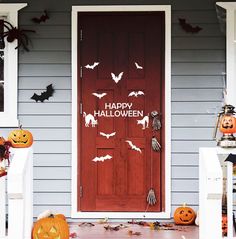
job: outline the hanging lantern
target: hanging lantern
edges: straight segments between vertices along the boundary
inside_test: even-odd
[[[226,106],[222,107],[222,111],[218,113],[218,115],[213,137],[217,142],[217,146],[219,146],[225,148],[232,148],[236,147],[236,139],[233,134],[236,133],[236,122],[235,113],[236,113],[234,110],[235,107],[231,105],[224,105]],[[216,137],[218,126],[220,131],[223,135],[220,140],[216,139]]]

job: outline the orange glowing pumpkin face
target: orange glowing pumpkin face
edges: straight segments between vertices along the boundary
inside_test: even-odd
[[[57,216],[54,217],[42,218],[35,223],[32,234],[33,238],[34,239],[69,239],[69,227],[66,221],[59,217],[55,217]]]
[[[33,137],[31,133],[27,130],[21,128],[16,130],[11,131],[8,137],[8,141],[10,141],[13,148],[25,148],[30,147],[33,143]]]
[[[232,116],[228,115],[224,115],[221,119],[220,126],[220,130],[222,133],[231,134],[236,132],[236,118]]]
[[[176,209],[174,213],[174,218],[175,224],[180,225],[190,225],[194,223],[195,222],[196,214],[193,209],[184,205],[183,206]]]

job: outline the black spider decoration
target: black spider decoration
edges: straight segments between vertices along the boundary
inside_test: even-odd
[[[16,48],[14,49],[17,49],[22,45],[25,50],[28,51],[29,51],[28,47],[27,46],[29,42],[28,37],[25,33],[27,32],[31,32],[35,33],[35,31],[33,30],[26,30],[22,29],[22,30],[15,27],[10,23],[9,22],[4,20],[0,20],[0,29],[2,29],[0,32],[0,37],[3,45],[3,49],[5,46],[4,39],[6,36],[7,41],[10,43],[14,41],[14,40],[18,40],[18,44]],[[8,31],[4,32],[4,28],[8,29],[6,30]]]

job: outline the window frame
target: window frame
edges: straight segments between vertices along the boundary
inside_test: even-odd
[[[4,57],[4,111],[0,113],[0,127],[17,127],[19,123],[18,122],[18,92],[18,49],[14,49],[18,44],[17,40],[13,41],[15,42],[9,43],[5,40]],[[16,4],[0,4],[0,16],[3,17],[8,21],[15,27],[18,27],[18,11],[28,5],[26,3]]]

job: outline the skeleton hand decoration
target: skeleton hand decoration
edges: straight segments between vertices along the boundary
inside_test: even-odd
[[[152,125],[153,129],[153,130],[157,131],[160,130],[161,126],[161,122],[159,118],[159,115],[157,111],[153,111],[152,110],[151,115],[153,119]]]
[[[151,142],[152,146],[152,149],[157,152],[159,152],[161,150],[161,146],[157,139],[153,136],[152,139],[152,144]]]
[[[153,188],[151,188],[148,193],[147,198],[147,203],[152,206],[156,204],[157,202],[156,195],[155,197],[155,192]]]

